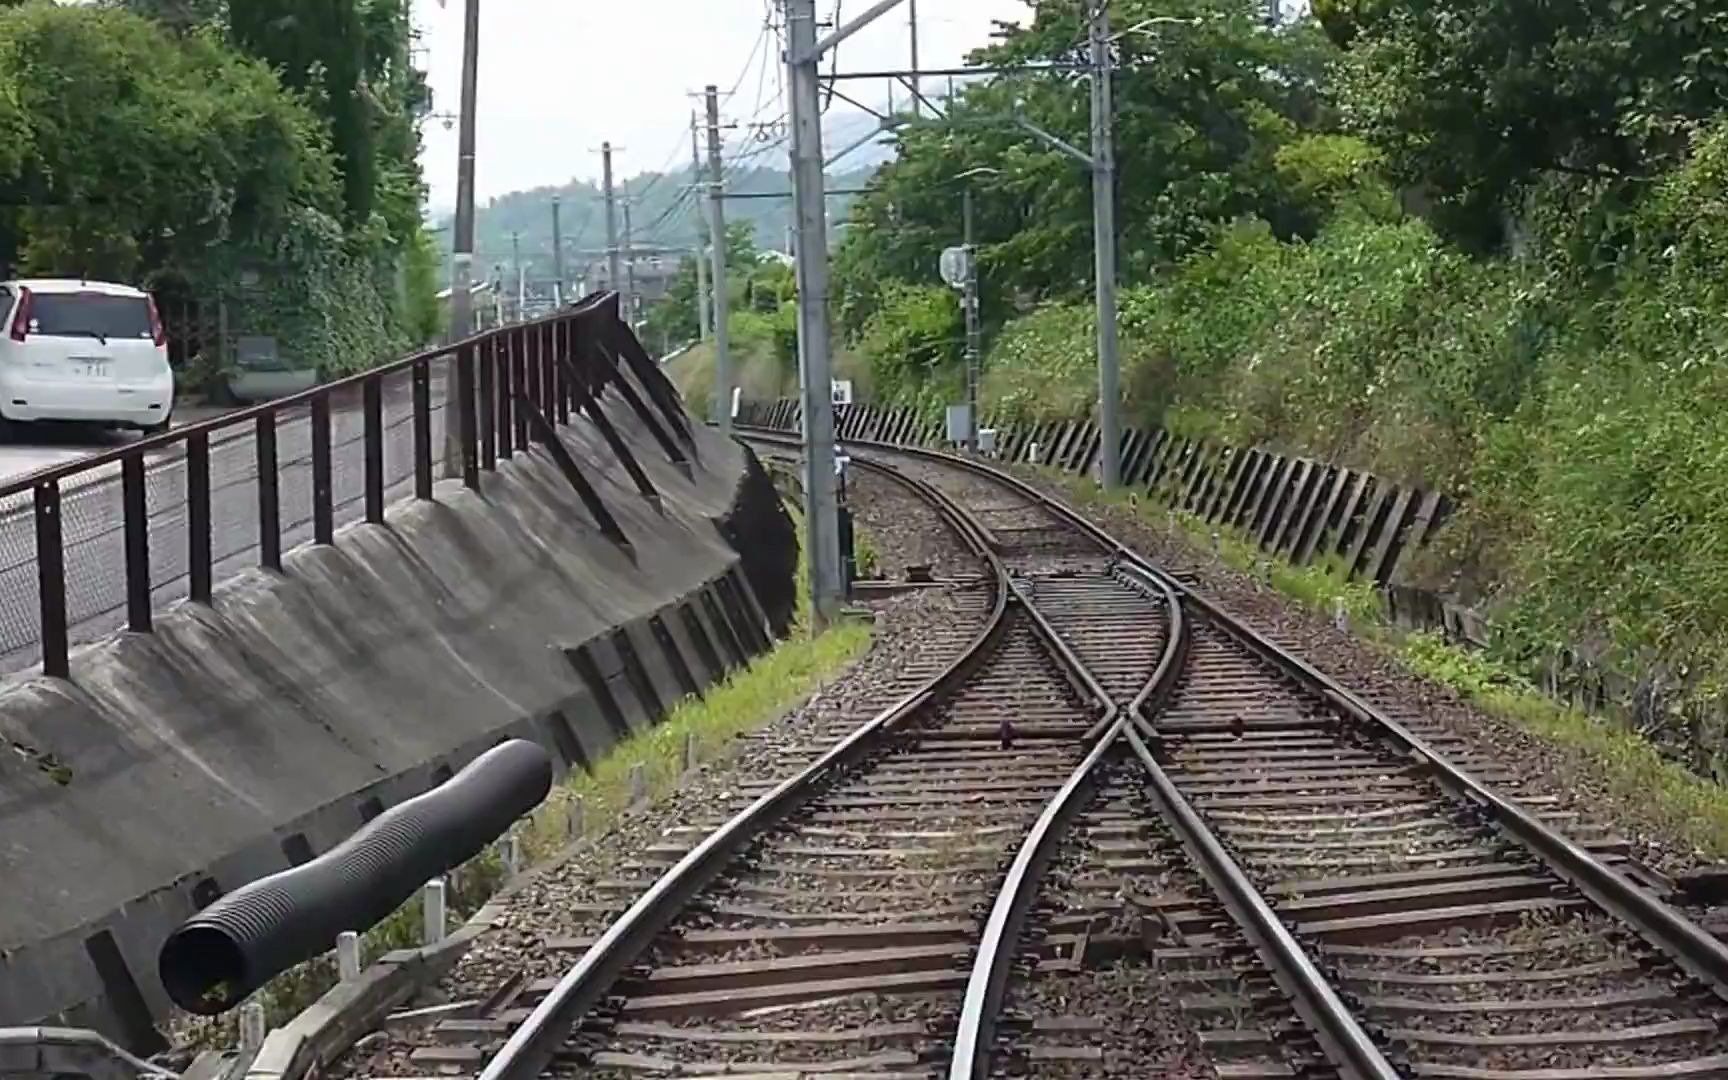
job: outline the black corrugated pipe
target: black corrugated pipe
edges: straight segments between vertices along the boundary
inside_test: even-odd
[[[233,1008],[271,978],[290,967],[331,949],[341,931],[368,929],[414,895],[424,883],[474,856],[544,799],[552,782],[552,764],[545,750],[531,741],[509,740],[486,752],[442,785],[386,811],[342,843],[316,859],[238,888],[188,920],[167,939],[159,955],[159,974],[173,1002],[193,1013],[215,1015]]]

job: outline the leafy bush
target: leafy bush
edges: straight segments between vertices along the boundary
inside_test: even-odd
[[[935,285],[920,286],[894,282],[885,288],[879,307],[865,322],[855,345],[869,370],[873,387],[881,399],[907,401],[917,398],[920,387],[936,373],[960,363],[964,345],[964,321],[953,290]]]

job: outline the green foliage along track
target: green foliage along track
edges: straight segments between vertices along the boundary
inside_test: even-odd
[[[1500,656],[1520,664],[1565,645],[1642,680],[1657,704],[1642,721],[1690,747],[1689,764],[1707,775],[1728,773],[1728,482],[1728,225],[1728,9],[1678,0],[1565,0],[1533,7],[1476,0],[1322,0],[1318,17],[1268,30],[1262,3],[1245,0],[1119,0],[1117,95],[1123,392],[1133,422],[1325,458],[1456,495],[1462,508],[1413,571],[1417,581],[1484,608],[1501,632]],[[1095,400],[1089,178],[1085,170],[1007,123],[1013,109],[1076,145],[1087,140],[1087,85],[1066,72],[1019,73],[968,83],[948,105],[949,123],[908,123],[897,132],[898,155],[857,203],[835,259],[836,322],[882,400],[934,409],[957,396],[961,356],[952,303],[935,278],[937,252],[959,241],[962,183],[976,196],[987,342],[985,404],[997,414],[1044,419],[1083,416]],[[997,64],[1082,59],[1081,4],[1043,3],[974,57]]]

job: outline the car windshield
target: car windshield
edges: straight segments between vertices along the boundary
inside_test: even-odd
[[[80,336],[103,338],[149,338],[153,336],[147,301],[142,297],[82,292],[78,293],[34,293],[31,303],[29,333],[50,336]]]

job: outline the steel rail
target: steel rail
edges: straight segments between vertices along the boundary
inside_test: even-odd
[[[1420,737],[1342,686],[1338,681],[1256,632],[1220,604],[1164,572],[1069,507],[1009,473],[982,462],[938,451],[855,438],[844,440],[849,444],[941,462],[996,480],[1005,487],[1039,503],[1105,543],[1125,562],[1166,583],[1176,594],[1273,665],[1312,688],[1348,716],[1395,743],[1447,790],[1478,807],[1485,817],[1603,911],[1608,912],[1724,1000],[1728,1000],[1728,945],[1560,834],[1516,802],[1497,793],[1467,771],[1449,761]]]
[[[1152,796],[1197,869],[1267,965],[1271,975],[1320,1044],[1325,1056],[1347,1077],[1378,1080],[1396,1080],[1402,1075],[1386,1057],[1243,869],[1207,825],[1162,766],[1143,732],[1156,738],[1151,718],[1170,694],[1185,667],[1190,640],[1180,598],[1170,585],[1132,562],[1116,567],[1126,586],[1160,597],[1174,611],[1172,638],[1157,669],[1129,707],[1123,734],[1147,775]]]
[[[1044,807],[1019,848],[992,905],[964,993],[948,1075],[951,1080],[981,1080],[989,1075],[997,1020],[1001,1012],[1021,932],[1057,844],[1096,778],[1096,773],[1125,727],[1125,717],[1084,663],[1039,610],[1033,600],[1016,586],[1021,602],[1039,634],[1081,686],[1084,695],[1102,710],[1104,733]]]
[[[1021,845],[993,903],[966,988],[948,1075],[950,1080],[982,1080],[990,1075],[996,1027],[1008,986],[1019,938],[1055,848],[1097,777],[1098,768],[1123,737],[1145,768],[1155,802],[1196,866],[1260,956],[1341,1075],[1352,1080],[1398,1080],[1401,1074],[1386,1058],[1253,883],[1179,791],[1135,728],[1150,719],[1147,710],[1169,697],[1183,671],[1190,642],[1180,599],[1171,588],[1132,565],[1114,567],[1124,585],[1157,597],[1168,612],[1168,634],[1153,672],[1125,711],[1114,702],[1083,661],[1024,591],[1015,586],[1025,610],[1060,661],[1079,681],[1084,695],[1101,706],[1103,734],[1045,807]]]
[[[1005,631],[1010,591],[1005,570],[982,534],[947,500],[924,484],[942,516],[994,570],[996,599],[987,624],[949,666],[861,725],[799,773],[782,782],[712,832],[648,888],[569,969],[481,1072],[478,1080],[528,1080],[543,1073],[582,1017],[603,1000],[617,979],[632,966],[685,907],[760,833],[783,819],[908,721],[951,693],[981,665]],[[914,486],[923,482],[906,478]]]
[[[1054,850],[1096,777],[1097,770],[1121,738],[1125,738],[1145,770],[1163,819],[1172,827],[1198,869],[1268,967],[1274,979],[1342,1075],[1353,1080],[1397,1080],[1400,1076],[1243,870],[1199,816],[1155,758],[1139,731],[1152,732],[1149,714],[1170,695],[1183,671],[1190,641],[1181,598],[1171,585],[1136,562],[1119,562],[1111,569],[1125,586],[1159,598],[1168,612],[1168,634],[1155,669],[1125,711],[1119,708],[1079,656],[1018,583],[1014,588],[1036,629],[1081,691],[1103,713],[1093,730],[1103,734],[1042,810],[1018,850],[992,905],[965,990],[948,1074],[949,1080],[981,1080],[990,1074],[997,1022],[1007,990],[1019,938]],[[1098,529],[1083,531],[1103,548],[1122,548]],[[1049,500],[1033,491],[1033,505],[1049,508]],[[1070,514],[1056,515],[1072,525]],[[922,487],[928,482],[906,479]]]
[[[1021,932],[1055,848],[1096,777],[1096,772],[1128,722],[1123,713],[1072,647],[1051,624],[1022,585],[1011,579],[1011,587],[1034,627],[1079,695],[1101,714],[1086,737],[1093,747],[1046,803],[1017,850],[988,915],[963,996],[948,1073],[951,1080],[977,1080],[989,1074],[991,1051]],[[884,474],[939,505],[946,504],[994,548],[988,527],[926,482],[869,459],[852,459],[855,463]],[[1180,635],[1172,632],[1157,670],[1161,673],[1171,669],[1169,653]],[[1171,602],[1173,627],[1180,627],[1179,606]],[[785,440],[766,440],[785,446]]]

